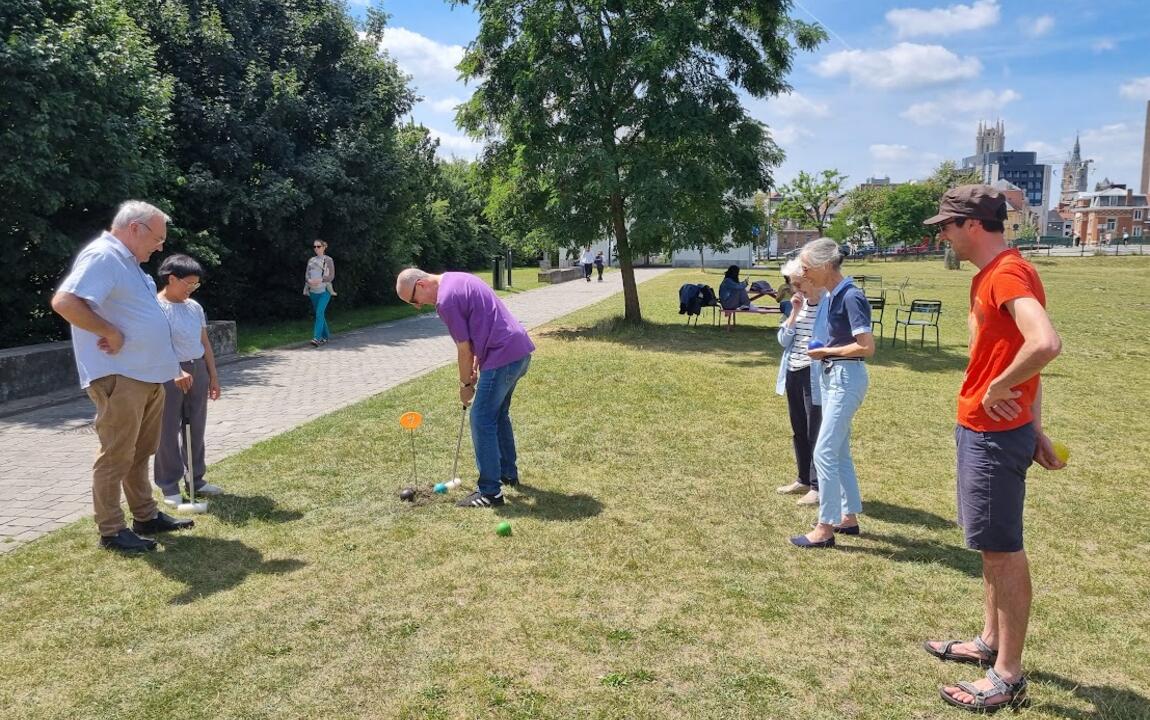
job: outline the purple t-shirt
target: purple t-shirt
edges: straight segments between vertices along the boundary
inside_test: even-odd
[[[526,331],[493,291],[482,280],[468,273],[448,272],[443,274],[438,290],[436,310],[456,344],[469,340],[473,352],[479,360],[480,370],[492,370],[516,361],[532,353],[535,348]]]

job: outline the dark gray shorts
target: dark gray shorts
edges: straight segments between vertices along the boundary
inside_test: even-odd
[[[1028,424],[1014,430],[997,432],[980,432],[956,425],[955,433],[957,452],[957,494],[958,524],[964,529],[967,546],[971,549],[1000,552],[1017,552],[1023,549],[1023,513],[1026,474],[1034,455],[1037,439],[1033,426]]]

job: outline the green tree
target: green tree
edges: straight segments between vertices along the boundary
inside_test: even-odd
[[[782,199],[779,209],[780,217],[793,220],[801,227],[817,229],[821,237],[830,221],[830,212],[844,196],[843,186],[848,177],[833,169],[828,169],[815,176],[800,170],[799,176],[791,182],[779,188]]]
[[[932,186],[920,183],[908,183],[892,188],[885,196],[873,215],[874,228],[885,244],[902,242],[908,245],[917,244],[923,237],[931,235],[931,230],[923,225],[923,221],[934,215],[937,211],[939,197]]]
[[[484,158],[492,174],[492,210],[521,228],[530,225],[535,239],[575,246],[612,234],[619,258],[624,288],[625,317],[632,322],[642,319],[631,259],[638,254],[706,244],[720,246],[731,234],[746,236],[754,220],[754,210],[741,200],[768,184],[770,167],[782,157],[761,123],[750,118],[740,104],[737,87],[758,98],[788,90],[784,79],[797,48],[812,50],[825,36],[821,29],[788,17],[788,3],[753,0],[700,1],[694,0],[452,0],[454,4],[474,6],[481,28],[459,67],[464,77],[478,82],[478,89],[458,114],[459,123],[473,135],[490,139]]]
[[[884,244],[883,240],[876,235],[873,217],[886,200],[887,195],[894,188],[890,186],[861,185],[847,192],[844,212],[838,216],[847,219],[862,237],[873,241],[880,245]]]
[[[157,70],[150,40],[114,0],[4,0],[0,10],[0,152],[0,309],[0,347],[61,338],[65,326],[48,308],[49,298],[79,246],[109,224],[116,204],[132,196],[163,204],[170,85]]]
[[[171,189],[174,225],[171,245],[217,264],[202,291],[213,314],[241,318],[301,315],[304,306],[284,300],[300,294],[302,272],[313,238],[327,239],[336,262],[341,305],[394,299],[387,278],[410,259],[409,248],[397,234],[407,206],[416,197],[402,175],[415,162],[399,143],[396,120],[410,109],[414,97],[395,63],[377,52],[386,17],[372,12],[362,38],[341,3],[330,0],[298,0],[287,4],[262,0],[122,0],[156,42],[159,67],[174,80],[172,159],[178,170]]]

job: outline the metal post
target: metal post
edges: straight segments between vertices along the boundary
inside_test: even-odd
[[[512,280],[513,258],[513,251],[509,249],[507,250],[506,269],[506,284],[508,288],[513,286]]]

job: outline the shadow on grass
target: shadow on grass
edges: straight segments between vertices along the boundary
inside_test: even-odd
[[[1150,706],[1150,698],[1128,689],[1102,685],[1084,685],[1070,679],[1051,673],[1036,672],[1027,674],[1031,683],[1043,683],[1052,685],[1069,692],[1093,705],[1093,711],[1084,711],[1042,701],[1041,697],[1037,698],[1035,703],[1036,709],[1055,715],[1073,720],[1135,720],[1147,717],[1147,710]]]
[[[239,586],[252,574],[285,574],[301,568],[306,564],[298,559],[265,561],[259,551],[237,540],[226,540],[185,535],[163,538],[164,552],[148,553],[145,557],[152,566],[167,577],[186,585],[185,590],[169,602],[174,605],[188,604],[204,597]]]
[[[886,522],[925,527],[931,529],[946,529],[955,527],[955,522],[935,514],[914,508],[910,508],[878,501],[868,500],[865,504],[865,512],[866,516]]]
[[[768,363],[777,364],[782,351],[776,341],[777,321],[736,326],[730,331],[706,324],[710,315],[705,315],[699,325],[672,324],[643,321],[637,324],[629,324],[620,316],[606,318],[588,326],[561,326],[542,330],[541,335],[566,341],[591,340],[616,343],[636,349],[675,353],[710,354],[727,364],[755,367]],[[890,348],[885,337],[878,351],[868,362],[878,365],[904,368],[915,372],[940,373],[965,369],[967,362],[966,352],[954,352],[946,345],[939,351],[932,347],[920,349],[916,346]]]
[[[265,496],[245,496],[229,494],[209,499],[209,513],[224,523],[235,525],[244,525],[253,521],[276,523],[290,522],[303,517],[303,513],[293,510],[292,511],[277,509],[275,501]]]
[[[975,578],[982,577],[982,567],[980,555],[976,552],[951,544],[934,541],[913,540],[899,535],[886,535],[867,532],[866,539],[887,543],[890,547],[875,547],[844,544],[835,546],[845,551],[871,554],[888,560],[943,566]]]
[[[592,496],[583,493],[569,495],[540,489],[526,485],[519,485],[517,494],[530,500],[530,504],[513,502],[495,509],[498,514],[510,517],[520,516],[537,518],[545,520],[572,521],[582,520],[596,516],[602,512],[603,504]]]

